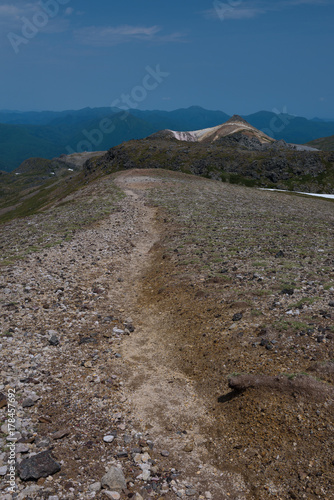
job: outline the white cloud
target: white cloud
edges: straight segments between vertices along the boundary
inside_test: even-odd
[[[292,0],[289,2],[285,2],[286,5],[300,5],[304,4],[317,5],[325,5],[331,2],[328,0]]]
[[[0,5],[0,16],[9,17],[15,17],[19,15],[21,11],[15,6],[8,4],[3,4],[5,5]]]
[[[59,17],[60,18],[56,18],[49,21],[46,26],[40,29],[41,33],[53,34],[62,33],[63,33],[70,30],[70,20],[68,19],[63,18]]]
[[[34,16],[40,13],[47,16],[47,14],[39,3],[38,1],[34,2],[28,2],[17,0],[15,6],[8,3],[0,5],[0,25],[2,30],[13,31],[21,30],[23,23],[23,17],[34,23]],[[54,17],[50,16],[47,26],[38,30],[40,31],[52,33],[53,32],[61,32],[68,29],[68,21],[64,19],[62,7],[59,4],[59,14]],[[74,10],[75,9],[67,8],[65,13],[70,10]]]
[[[254,8],[246,8],[241,6],[239,7],[232,7],[228,4],[224,4],[214,9],[205,12],[206,17],[211,18],[215,18],[223,20],[226,19],[250,19],[266,12],[262,9]]]
[[[168,35],[159,36],[155,37],[155,41],[158,42],[171,42],[184,43],[186,42],[185,38],[185,34],[180,32],[176,32]]]
[[[234,2],[230,0],[220,1],[217,0],[214,4],[214,8],[203,12],[204,16],[207,18],[211,18],[223,20],[233,19],[234,20],[249,19],[257,17],[268,12],[284,10],[293,7],[308,5],[318,6],[327,5],[334,0],[279,0],[274,2],[267,0],[255,0],[247,2],[241,1]]]
[[[74,31],[74,38],[80,43],[85,45],[105,47],[116,45],[129,42],[136,40],[141,41],[150,41],[152,40],[165,42],[180,41],[183,35],[180,33],[175,33],[164,36],[156,36],[161,32],[161,27],[155,25],[150,27],[140,26],[122,25],[124,26],[112,27],[101,27],[93,26],[87,27]]]
[[[71,15],[74,11],[74,8],[70,7],[68,7],[65,11],[65,15],[67,16]]]

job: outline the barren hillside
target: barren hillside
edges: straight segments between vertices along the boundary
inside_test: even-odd
[[[148,170],[130,170],[102,177],[71,193],[42,212],[3,224],[0,243],[2,251],[1,305],[0,457],[1,497],[10,500],[12,494],[6,493],[9,451],[8,405],[10,389],[16,389],[16,498],[102,499],[107,498],[186,498],[224,500],[333,499],[333,473],[334,273],[333,246],[334,214],[332,201],[249,188],[164,170]]]

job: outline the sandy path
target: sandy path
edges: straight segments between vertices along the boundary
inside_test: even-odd
[[[154,305],[141,309],[139,301],[141,280],[152,263],[155,245],[159,243],[159,228],[155,220],[156,209],[145,205],[144,192],[158,180],[135,172],[124,172],[119,175],[116,182],[129,198],[129,203],[134,203],[141,214],[141,238],[137,243],[127,265],[122,291],[126,304],[126,309],[136,325],[136,334],[128,337],[123,343],[122,356],[126,365],[127,377],[125,391],[128,395],[137,425],[149,430],[160,449],[166,449],[170,454],[170,461],[184,472],[193,486],[202,491],[209,490],[215,499],[235,498],[240,500],[248,497],[243,492],[247,489],[240,475],[229,472],[222,473],[210,465],[210,429],[214,423],[209,417],[205,403],[199,396],[190,380],[172,362],[165,337],[165,333],[172,313],[161,311]],[[208,433],[202,433],[201,429],[207,429]]]

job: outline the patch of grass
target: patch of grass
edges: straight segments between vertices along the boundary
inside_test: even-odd
[[[274,328],[280,332],[284,331],[288,331],[290,327],[290,323],[288,321],[282,320],[281,321],[277,321],[273,323]]]
[[[296,265],[295,262],[286,262],[282,264],[282,268],[285,269],[290,270],[295,269]]]
[[[284,331],[292,330],[297,331],[302,330],[306,330],[310,327],[309,326],[308,324],[304,322],[291,320],[290,321],[284,320],[280,320],[282,321],[276,321],[273,325],[275,329],[281,332]]]
[[[5,337],[9,338],[14,336],[13,335],[11,332],[7,331],[4,331],[6,332],[0,333],[0,337]]]
[[[293,304],[292,304],[288,307],[295,308],[300,308],[305,305],[310,305],[314,303],[318,298],[319,297],[304,297],[297,302]]]
[[[255,291],[254,290],[254,295],[261,297],[262,296],[268,296],[272,294],[272,291],[267,289],[259,289]]]
[[[258,317],[263,315],[262,311],[261,311],[258,309],[252,309],[251,311],[251,315],[255,317]]]
[[[296,331],[301,330],[305,330],[309,328],[309,325],[307,323],[298,321],[291,321],[290,324],[291,328]]]

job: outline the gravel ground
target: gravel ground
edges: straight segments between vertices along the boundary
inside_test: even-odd
[[[15,401],[16,480],[16,498],[144,498],[247,499],[333,499],[333,339],[334,278],[332,248],[334,221],[332,202],[248,189],[163,171],[131,171],[119,175],[115,185],[111,176],[99,181],[74,195],[68,203],[45,213],[9,223],[4,230],[1,300],[0,465],[2,498],[13,498],[7,491],[10,430],[8,416],[12,397]],[[123,199],[118,188],[126,190]]]

